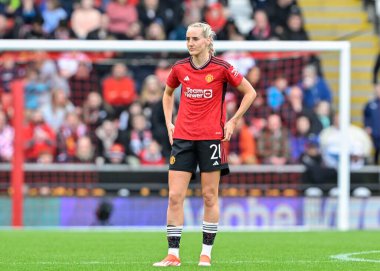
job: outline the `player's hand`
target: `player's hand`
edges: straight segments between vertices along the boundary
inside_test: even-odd
[[[170,144],[173,145],[173,135],[175,127],[172,123],[168,124],[167,127],[168,133]]]
[[[231,119],[225,124],[224,129],[224,139],[223,137],[222,141],[229,141],[233,133],[236,126],[236,123],[237,121],[233,119]]]

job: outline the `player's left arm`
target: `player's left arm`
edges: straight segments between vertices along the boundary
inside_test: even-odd
[[[237,123],[239,119],[241,119],[244,114],[248,109],[251,105],[257,95],[255,90],[249,82],[243,77],[241,83],[237,86],[237,90],[241,92],[244,95],[240,105],[238,109],[232,118],[228,121],[226,123],[224,127],[224,137],[221,141],[229,141],[233,133]]]

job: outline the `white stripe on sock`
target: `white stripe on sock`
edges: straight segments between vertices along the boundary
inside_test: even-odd
[[[183,228],[183,226],[167,226],[167,236],[170,237],[174,236],[175,237],[181,237],[182,232]]]
[[[218,223],[212,223],[204,221],[203,222],[202,228],[204,232],[211,233],[217,233],[218,229]]]

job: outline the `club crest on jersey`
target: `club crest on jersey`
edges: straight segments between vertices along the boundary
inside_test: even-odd
[[[208,83],[212,82],[214,79],[213,75],[209,74],[207,74],[205,78],[205,81]]]
[[[174,158],[176,157],[172,156],[170,158],[170,165],[173,165],[174,164],[176,159]]]

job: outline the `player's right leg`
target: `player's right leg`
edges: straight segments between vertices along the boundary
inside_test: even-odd
[[[184,220],[184,216],[183,205],[189,183],[196,166],[196,160],[191,141],[175,140],[172,149],[172,154],[170,159],[169,182],[169,199],[167,213],[167,225],[168,255],[161,261],[152,265],[154,266],[180,266],[180,261],[179,252],[180,242]]]
[[[193,173],[180,171],[175,171],[169,170],[169,200],[167,212],[167,231],[168,251],[168,255],[164,259],[159,262],[153,264],[153,266],[180,266],[179,250],[181,237],[184,221],[184,216],[183,205],[186,194],[187,188]]]

